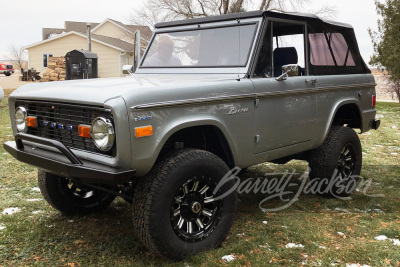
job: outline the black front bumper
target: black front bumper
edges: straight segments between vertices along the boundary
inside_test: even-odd
[[[3,144],[4,149],[8,152],[15,158],[20,161],[34,166],[60,176],[78,179],[88,183],[105,184],[115,185],[116,184],[123,184],[130,180],[135,175],[135,170],[123,170],[88,161],[81,160],[68,148],[60,142],[55,140],[51,140],[27,134],[20,133],[15,136],[15,141],[9,141]],[[22,143],[22,140],[30,141],[36,143],[53,147],[59,150],[62,154],[30,146]]]

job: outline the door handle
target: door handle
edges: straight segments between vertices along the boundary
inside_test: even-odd
[[[317,84],[317,79],[306,79],[305,81],[306,83],[310,83],[314,85]]]

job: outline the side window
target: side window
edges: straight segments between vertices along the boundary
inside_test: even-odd
[[[309,34],[310,52],[310,63],[315,66],[356,66],[355,62],[345,39],[341,33],[329,33],[325,32],[323,33],[313,33]]]
[[[279,77],[282,73],[282,66],[290,64],[298,65],[299,69],[299,76],[305,76],[305,63],[304,34],[289,34],[291,35],[275,36],[274,39],[273,59],[274,65],[274,77]]]
[[[48,66],[48,55],[47,54],[43,54],[43,64],[42,65],[44,68]]]
[[[45,68],[48,67],[48,61],[49,57],[53,57],[53,54],[43,54],[42,62],[42,66]]]
[[[267,78],[270,77],[279,77],[282,73],[282,67],[286,65],[297,65],[299,70],[298,76],[303,76],[307,74],[306,67],[305,44],[305,25],[296,23],[276,21],[270,21],[268,26],[258,58],[254,76]]]

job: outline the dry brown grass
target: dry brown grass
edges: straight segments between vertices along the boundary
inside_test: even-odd
[[[5,97],[8,97],[12,92],[16,90],[17,89],[4,89],[4,93]]]

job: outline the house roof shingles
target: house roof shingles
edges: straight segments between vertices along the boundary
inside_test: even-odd
[[[65,31],[68,32],[73,31],[82,33],[86,33],[87,29],[87,24],[90,24],[91,28],[92,29],[99,25],[99,23],[78,22],[71,21],[65,21]]]
[[[127,51],[133,51],[134,47],[135,46],[131,43],[124,41],[120,39],[104,36],[100,35],[92,34],[92,38],[99,41],[106,43],[112,46],[114,46]]]
[[[66,29],[52,28],[43,28],[42,31],[42,40],[47,40],[45,39],[51,38],[49,37],[53,34],[60,34],[66,31],[64,30]]]
[[[141,32],[142,37],[143,37],[147,39],[151,38],[152,32],[149,27],[145,26],[135,25],[130,25],[124,24],[118,21],[111,19],[107,19],[130,31],[133,33],[135,33],[136,30],[140,30]]]

